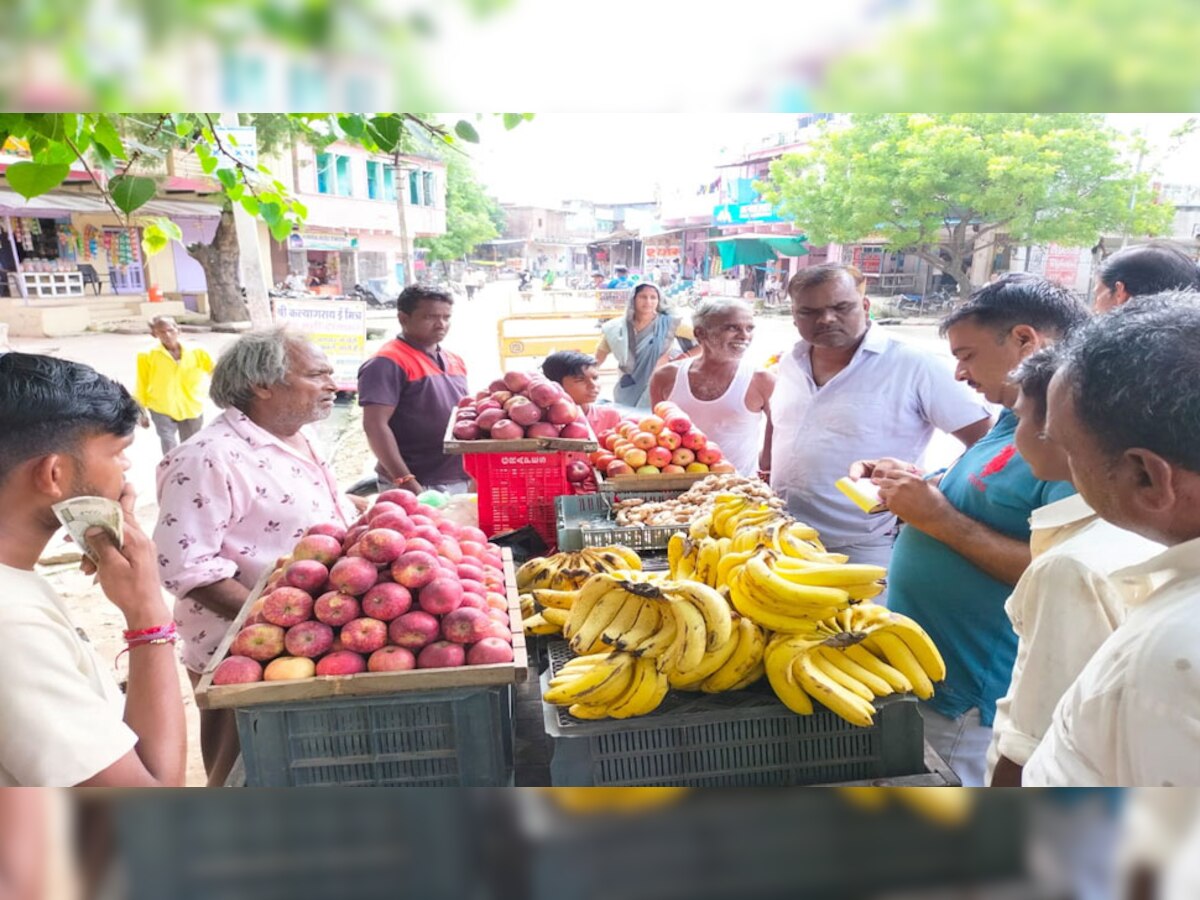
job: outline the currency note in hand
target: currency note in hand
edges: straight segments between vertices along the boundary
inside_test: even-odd
[[[57,517],[67,529],[74,541],[88,557],[95,561],[95,557],[88,547],[85,534],[91,527],[101,527],[111,534],[118,547],[123,546],[123,531],[124,523],[123,510],[119,503],[102,497],[83,496],[72,498],[54,505],[52,509]]]

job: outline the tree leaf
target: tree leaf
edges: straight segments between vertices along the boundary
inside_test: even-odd
[[[476,129],[471,123],[465,120],[459,120],[455,126],[455,133],[462,139],[471,143],[478,143],[480,138]]]
[[[45,113],[43,114],[27,114],[26,118],[30,125],[36,132],[52,141],[62,141],[67,133],[64,114]]]
[[[27,199],[43,194],[60,185],[66,178],[69,173],[69,166],[64,163],[45,164],[23,161],[9,165],[5,173],[9,184],[13,189]]]
[[[257,216],[259,212],[259,202],[253,195],[246,195],[241,198],[241,203],[246,212],[252,216]]]
[[[113,159],[123,159],[127,158],[123,143],[117,131],[110,118],[106,114],[101,114],[98,119],[93,130],[93,138],[97,146],[101,146],[105,148]]]
[[[139,208],[153,198],[156,192],[156,185],[153,179],[139,176],[121,175],[109,181],[109,192],[114,204],[121,210],[127,214]]]
[[[218,179],[227,191],[232,189],[237,183],[237,178],[232,169],[224,168],[216,171]]]
[[[157,224],[150,224],[143,227],[141,245],[146,256],[151,257],[165,250],[170,245],[170,240]]]
[[[507,130],[511,130],[521,124],[524,119],[523,115],[518,113],[503,113],[503,120],[504,126]]]
[[[279,220],[269,224],[269,229],[272,235],[276,240],[281,242],[287,239],[292,231],[292,223],[285,219],[280,218]]]
[[[279,203],[273,202],[261,202],[259,208],[259,213],[263,220],[269,225],[273,225],[280,221],[283,217],[283,212],[282,207]]]
[[[339,115],[337,119],[339,126],[344,133],[355,138],[361,138],[366,130],[366,123],[361,115],[349,114],[351,115]]]
[[[370,131],[380,149],[386,152],[393,152],[399,145],[404,133],[404,125],[400,117],[396,115],[374,116],[369,123]]]

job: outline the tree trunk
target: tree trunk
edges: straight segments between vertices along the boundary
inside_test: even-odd
[[[401,261],[404,273],[401,287],[413,284],[417,281],[413,267],[413,250],[409,238],[406,214],[406,200],[409,190],[409,186],[405,171],[401,167],[399,150],[394,151],[393,164],[395,173],[396,199],[398,218],[399,235],[401,243]]]
[[[205,273],[211,318],[214,323],[224,323],[250,320],[249,310],[241,294],[239,282],[239,249],[232,211],[227,208],[222,211],[214,237],[209,244],[195,243],[186,246],[188,254],[200,264]]]

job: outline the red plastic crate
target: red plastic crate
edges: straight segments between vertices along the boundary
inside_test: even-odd
[[[532,525],[552,551],[557,542],[556,497],[573,493],[573,485],[567,481],[565,469],[567,461],[579,454],[563,451],[517,451],[512,452],[463,455],[464,468],[477,483],[479,527],[490,536],[500,532]]]

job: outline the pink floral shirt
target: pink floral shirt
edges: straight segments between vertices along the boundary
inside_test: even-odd
[[[174,610],[177,629],[183,640],[182,660],[187,669],[199,673],[206,667],[231,622],[187,596],[192,590],[230,578],[251,589],[280,556],[287,555],[308,526],[332,520],[346,525],[358,515],[349,499],[338,490],[332,471],[315,448],[313,438],[302,429],[309,451],[299,452],[251,421],[244,413],[231,408],[161,461],[156,478],[160,515],[154,532],[161,584],[177,598]]]

